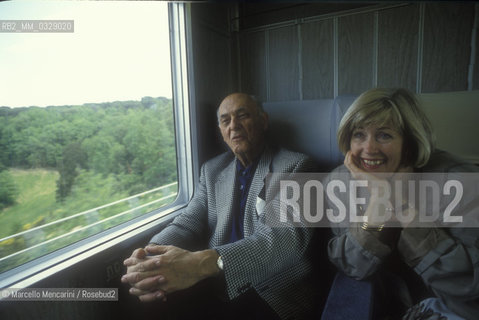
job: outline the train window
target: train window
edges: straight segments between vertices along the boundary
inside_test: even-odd
[[[49,257],[73,244],[91,245],[125,233],[132,228],[165,215],[178,205],[184,179],[178,176],[186,171],[184,161],[186,140],[185,128],[187,101],[185,97],[184,71],[181,42],[185,35],[181,22],[182,5],[163,2],[93,1],[42,1],[0,2],[0,89],[0,237],[0,273],[33,263],[35,259]]]

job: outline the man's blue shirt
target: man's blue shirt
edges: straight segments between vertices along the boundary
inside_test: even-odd
[[[255,161],[245,168],[239,160],[236,161],[236,175],[237,177],[235,186],[236,190],[235,189],[236,194],[235,201],[233,207],[233,215],[232,228],[230,238],[230,244],[244,238],[244,231],[243,227],[245,208],[249,190],[251,183],[253,179],[256,168],[260,158],[259,156]]]

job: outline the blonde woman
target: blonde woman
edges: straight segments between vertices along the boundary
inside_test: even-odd
[[[479,228],[443,228],[419,225],[413,228],[404,223],[388,229],[387,223],[375,221],[367,223],[353,223],[349,227],[333,228],[334,235],[328,245],[329,259],[349,281],[367,281],[373,284],[376,303],[374,318],[407,315],[408,319],[427,319],[441,316],[450,319],[479,319]],[[385,181],[391,176],[403,173],[426,173],[479,172],[478,167],[467,163],[443,151],[435,150],[432,129],[414,94],[404,89],[389,89],[375,88],[361,94],[347,111],[341,121],[337,135],[339,147],[345,156],[344,164],[333,171],[332,175],[344,174],[351,179],[359,177],[371,180],[375,179]],[[365,216],[372,218],[375,198],[371,196],[362,209]],[[390,210],[395,213],[405,209],[414,216],[416,209],[399,205],[391,208],[382,205],[382,211]],[[477,194],[469,207],[477,207]]]

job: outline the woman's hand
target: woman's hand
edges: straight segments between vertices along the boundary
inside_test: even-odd
[[[344,164],[355,180],[362,180],[367,181],[367,186],[370,196],[369,203],[364,215],[368,226],[375,227],[383,225],[392,218],[393,211],[393,206],[390,200],[391,196],[391,186],[388,180],[380,175],[375,175],[360,168],[359,160],[353,155],[351,151],[348,151],[345,156]]]
[[[366,180],[368,176],[373,176],[360,168],[359,160],[352,154],[351,150],[349,150],[345,155],[344,164],[346,167],[350,172],[353,177],[353,178],[358,179],[366,178]]]

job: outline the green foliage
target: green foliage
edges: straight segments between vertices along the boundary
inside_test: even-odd
[[[55,188],[59,175],[55,170],[33,169],[24,170],[14,169],[8,170],[19,188],[18,203],[12,206],[0,211],[0,239],[21,232],[65,218],[81,212],[85,213],[76,217],[15,237],[0,241],[0,257],[4,257],[42,243],[47,240],[57,239],[44,244],[33,250],[29,250],[0,262],[0,272],[87,237],[160,207],[172,200],[157,202],[159,198],[177,192],[174,187],[169,190],[161,190],[105,207],[100,206],[127,198],[126,191],[121,191],[122,175],[111,174],[107,176],[89,170],[77,168],[77,175],[70,193],[61,203],[55,201]],[[154,202],[144,207],[138,207],[150,202]]]
[[[53,208],[58,204],[55,201],[55,182],[59,176],[57,172],[52,170],[38,169],[27,170],[11,169],[7,172],[9,172],[18,189],[18,194],[15,205],[0,210],[0,220],[2,223],[0,226],[0,238],[22,231],[30,224],[34,222],[38,217],[43,216],[47,217],[45,221],[49,221],[51,215],[54,210]]]
[[[58,162],[58,170],[60,174],[60,178],[58,179],[57,184],[56,197],[57,201],[63,201],[70,193],[74,182],[77,175],[77,167],[85,167],[87,160],[87,156],[78,142],[72,142],[66,146],[63,150],[62,156]]]
[[[18,190],[9,172],[5,170],[0,171],[0,209],[4,209],[2,208],[13,205],[15,202],[18,194]]]
[[[0,239],[45,224],[167,184],[177,180],[175,141],[172,100],[164,98],[145,97],[140,101],[119,101],[108,103],[40,108],[34,107],[13,109],[6,107],[0,107],[0,221]],[[0,265],[0,272],[36,257],[157,208],[170,200],[155,201],[163,196],[162,190],[139,198],[135,197],[128,201],[37,230],[22,236],[6,239],[0,243],[0,258],[39,243],[67,234],[68,236],[52,242],[31,253],[25,252]],[[126,213],[100,223],[104,219],[122,212]],[[151,200],[154,204],[135,209]]]
[[[111,174],[119,175],[119,189],[131,194],[175,181],[177,177],[172,101],[165,98],[144,97],[141,101],[118,101],[109,103],[41,108],[36,107],[12,109],[8,108],[0,108],[0,164],[12,168],[50,168],[58,170],[60,176],[57,182],[57,201],[64,201],[72,190],[79,168],[90,170],[107,176]]]

